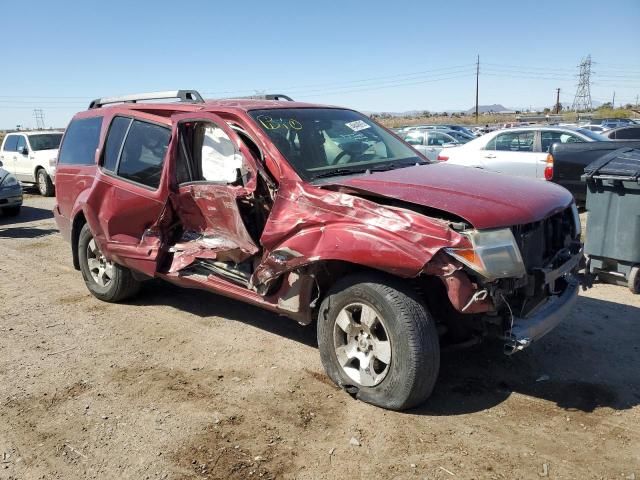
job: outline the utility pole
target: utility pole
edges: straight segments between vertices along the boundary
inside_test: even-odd
[[[476,72],[476,87],[475,108],[475,120],[477,124],[478,122],[479,110],[479,53],[477,57]]]
[[[636,97],[636,103],[635,101],[636,107],[636,109],[639,105],[639,97],[640,97],[638,94]]]
[[[556,91],[557,91],[556,100],[554,111],[555,114],[558,114],[560,111],[560,88],[557,88]]]
[[[612,108],[615,109],[615,90],[613,93],[612,104]]]

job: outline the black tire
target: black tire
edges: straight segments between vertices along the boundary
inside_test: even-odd
[[[628,278],[628,286],[631,292],[635,294],[640,294],[640,265],[636,265],[631,268]]]
[[[11,207],[6,207],[2,209],[2,213],[7,216],[11,216],[11,217],[19,215],[21,208],[21,206],[15,206]]]
[[[36,173],[36,184],[39,191],[41,195],[46,197],[50,197],[54,195],[54,187],[52,182],[49,176],[43,168],[39,168]]]
[[[103,286],[97,283],[89,270],[87,248],[93,237],[88,225],[89,224],[85,224],[80,232],[78,244],[78,255],[81,271],[86,285],[90,292],[98,299],[108,302],[119,302],[137,294],[140,288],[140,283],[133,276],[130,270],[117,264],[114,264],[114,273],[107,285]]]
[[[320,306],[317,325],[319,349],[322,362],[329,377],[337,384],[363,401],[391,410],[404,410],[421,404],[430,396],[438,376],[440,361],[440,346],[435,324],[425,305],[411,288],[392,277],[374,274],[359,274],[342,279],[330,290]],[[339,312],[355,302],[368,305],[381,315],[386,325],[387,336],[391,344],[391,358],[386,375],[381,382],[373,386],[362,386],[353,381],[339,364],[334,341],[334,330]]]

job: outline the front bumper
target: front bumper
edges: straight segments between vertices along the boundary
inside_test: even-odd
[[[23,202],[23,196],[21,186],[15,189],[11,188],[6,189],[0,188],[0,208],[21,206]]]
[[[565,278],[567,285],[562,293],[552,296],[539,308],[532,314],[526,317],[513,317],[512,329],[505,335],[505,353],[511,354],[524,349],[533,342],[541,338],[557,326],[570,312],[577,300],[579,291],[580,284],[577,278],[572,274],[566,274]]]

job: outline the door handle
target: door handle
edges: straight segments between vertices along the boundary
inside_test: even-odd
[[[496,155],[492,154],[488,154],[483,157],[486,158],[491,159],[496,158]]]

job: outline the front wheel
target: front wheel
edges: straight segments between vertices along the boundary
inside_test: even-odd
[[[338,385],[355,394],[357,398],[380,407],[396,410],[411,408],[425,401],[432,392],[439,371],[440,355],[439,341],[434,322],[425,305],[412,290],[394,278],[374,275],[353,276],[343,279],[334,286],[321,304],[317,325],[319,349],[323,365],[330,378]]]
[[[85,224],[80,233],[78,244],[78,253],[81,271],[86,285],[91,293],[99,299],[108,302],[118,302],[135,295],[140,290],[140,283],[136,281],[129,269],[107,260],[101,252],[87,224]]]
[[[37,172],[36,176],[37,184],[38,189],[41,195],[47,197],[53,196],[54,192],[54,187],[52,182],[49,176],[46,171],[41,167]]]

